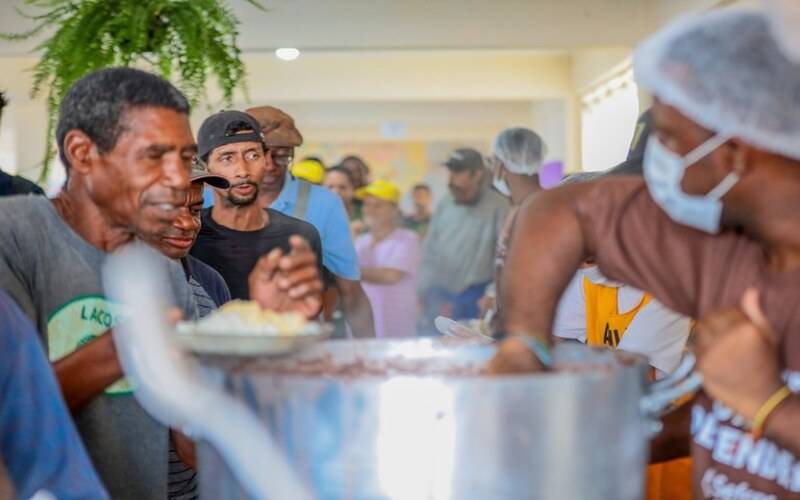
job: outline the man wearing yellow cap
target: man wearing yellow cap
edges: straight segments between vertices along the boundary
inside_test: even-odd
[[[325,167],[317,159],[304,159],[294,164],[291,169],[291,174],[295,177],[315,185],[321,185],[325,175]]]
[[[364,289],[372,305],[377,337],[382,338],[391,338],[415,336],[418,307],[416,296],[417,278],[421,254],[419,237],[413,231],[399,227],[400,215],[398,208],[400,192],[396,185],[387,181],[378,180],[357,191],[356,196],[363,201],[364,221],[370,232],[357,237],[356,244]]]

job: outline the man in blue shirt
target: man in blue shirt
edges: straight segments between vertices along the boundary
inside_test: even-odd
[[[371,305],[360,284],[360,273],[357,256],[353,242],[347,214],[339,197],[324,188],[293,177],[288,171],[294,156],[294,149],[302,144],[303,139],[290,116],[278,109],[268,106],[263,106],[246,110],[258,120],[270,151],[267,161],[271,163],[262,185],[260,201],[264,207],[269,207],[284,213],[307,221],[316,227],[321,236],[324,268],[332,274],[337,288],[341,295],[347,320],[355,337],[375,337]]]
[[[29,498],[40,490],[49,492],[60,500],[100,500],[109,498],[93,468],[67,409],[36,330],[10,297],[0,289],[0,458],[9,476],[17,498]]]

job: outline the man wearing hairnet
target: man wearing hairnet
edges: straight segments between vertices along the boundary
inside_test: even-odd
[[[502,130],[495,139],[492,153],[487,162],[493,176],[493,186],[501,194],[511,200],[511,207],[500,234],[495,253],[496,274],[494,283],[490,285],[480,303],[482,313],[491,321],[498,311],[495,299],[498,278],[507,254],[507,246],[513,221],[520,205],[527,197],[541,190],[538,174],[547,151],[546,145],[540,136],[529,128],[513,127]]]
[[[661,458],[677,454],[691,432],[694,498],[713,499],[798,498],[800,494],[800,397],[800,164],[800,66],[789,61],[777,45],[765,14],[747,10],[722,10],[682,19],[645,41],[636,51],[633,64],[640,85],[654,94],[653,127],[644,162],[645,180],[623,177],[567,186],[531,197],[520,210],[511,243],[501,295],[508,310],[503,327],[509,336],[490,366],[496,373],[535,369],[540,364],[528,348],[532,335],[548,341],[559,297],[582,261],[593,255],[605,277],[645,290],[678,313],[699,319],[695,349],[704,386],[691,406],[691,425],[662,436]]]

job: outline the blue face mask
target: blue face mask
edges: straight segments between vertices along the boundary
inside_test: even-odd
[[[676,222],[713,234],[719,233],[723,206],[721,199],[739,180],[738,173],[730,172],[719,184],[706,195],[689,195],[682,190],[681,183],[686,169],[700,160],[728,141],[729,137],[718,135],[711,138],[683,157],[673,152],[663,145],[653,134],[648,141],[643,164],[644,176],[651,195],[658,205]]]

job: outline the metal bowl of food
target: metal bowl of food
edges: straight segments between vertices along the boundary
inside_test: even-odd
[[[317,499],[524,499],[641,500],[649,440],[657,416],[675,396],[695,388],[684,380],[691,369],[690,363],[673,379],[652,385],[646,359],[575,344],[561,344],[554,349],[555,370],[545,373],[492,377],[485,374],[485,364],[496,353],[494,345],[426,339],[395,341],[367,340],[322,342],[289,357],[278,359],[217,359],[206,365],[207,372],[230,394],[246,403],[258,416],[295,471]],[[201,498],[247,498],[211,447],[200,444]]]

